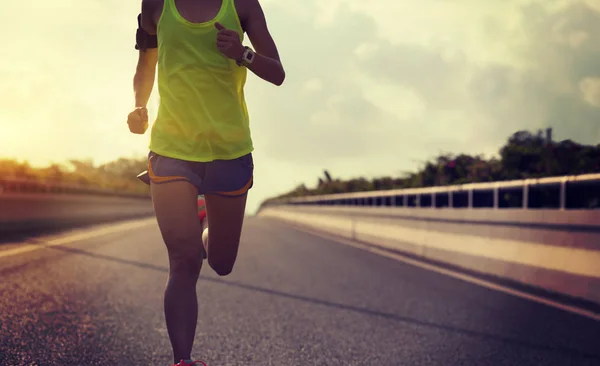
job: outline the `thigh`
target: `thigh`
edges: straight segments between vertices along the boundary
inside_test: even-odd
[[[187,181],[177,181],[173,182],[160,184],[151,183],[151,193],[155,212],[157,220],[161,233],[171,257],[176,254],[185,255],[196,255],[201,249],[201,238],[202,230],[197,211],[198,204],[197,197],[198,195],[196,187]]]
[[[186,181],[199,189],[203,183],[204,165],[188,161],[168,157],[157,154],[150,151],[148,161],[148,176],[150,181],[155,184],[163,184],[182,181]]]
[[[248,154],[239,158],[231,160],[216,160],[206,164],[204,179],[201,191],[204,194],[217,194],[231,197],[244,195],[253,187],[253,176],[254,166],[252,154]]]
[[[209,252],[209,257],[211,261],[234,261],[237,256],[241,234],[245,213],[247,194],[231,197],[215,194],[206,194],[205,197],[207,215],[209,226],[208,234]]]

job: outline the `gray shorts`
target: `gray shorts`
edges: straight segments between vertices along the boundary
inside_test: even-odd
[[[148,156],[148,174],[150,181],[154,184],[161,184],[178,181],[187,181],[196,187],[199,195],[210,194],[214,194],[231,197],[240,196],[246,194],[253,185],[253,173],[254,167],[252,153],[248,154],[236,159],[230,160],[216,160],[209,162],[196,162],[181,160],[160,155],[151,151]]]

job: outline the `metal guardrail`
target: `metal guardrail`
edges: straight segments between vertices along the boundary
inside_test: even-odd
[[[0,195],[14,193],[35,193],[81,195],[91,195],[110,196],[123,197],[144,198],[149,196],[148,194],[124,192],[114,189],[105,189],[75,184],[50,182],[33,180],[9,178],[0,177]]]
[[[600,209],[600,174],[586,174],[588,175],[567,176],[497,182],[477,183],[458,185],[432,187],[345,193],[314,196],[307,196],[274,200],[266,205],[308,205],[377,206],[429,208],[491,208],[495,209],[510,208],[535,209]]]

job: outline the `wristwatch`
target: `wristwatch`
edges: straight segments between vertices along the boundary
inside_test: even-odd
[[[246,46],[245,45],[245,49],[243,53],[240,58],[237,59],[236,62],[238,66],[246,66],[246,67],[252,63],[255,57],[255,53],[250,47]]]

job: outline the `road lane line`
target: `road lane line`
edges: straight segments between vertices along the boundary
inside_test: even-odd
[[[126,222],[96,229],[91,229],[80,232],[62,236],[45,241],[44,245],[27,244],[16,248],[2,251],[0,251],[0,258],[4,258],[37,250],[47,247],[62,245],[76,242],[110,234],[120,232],[136,229],[151,225],[156,223],[155,217],[150,219],[146,219]]]
[[[287,225],[310,234],[329,240],[350,246],[376,254],[424,269],[432,271],[486,288],[502,292],[507,294],[539,303],[558,309],[589,318],[596,321],[600,321],[600,314],[574,306],[568,305],[539,296],[488,281],[463,273],[444,268],[408,257],[403,255],[357,242],[341,237],[317,231],[313,229],[303,227],[281,220],[279,220]]]

